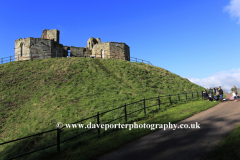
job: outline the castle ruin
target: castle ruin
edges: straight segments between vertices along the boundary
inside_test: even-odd
[[[15,61],[34,59],[42,59],[60,57],[68,57],[70,51],[70,57],[84,57],[107,58],[117,58],[126,60],[130,61],[130,51],[129,46],[124,43],[114,42],[101,42],[100,38],[95,38],[91,37],[88,39],[86,47],[64,46],[59,43],[59,36],[60,32],[56,29],[50,30],[44,29],[42,33],[41,38],[36,38],[30,37],[23,39],[22,38],[15,40]]]

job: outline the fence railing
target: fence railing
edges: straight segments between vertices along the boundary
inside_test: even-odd
[[[202,91],[200,92],[185,93],[170,95],[160,96],[147,99],[143,98],[142,100],[128,104],[124,103],[124,105],[110,110],[106,111],[102,113],[97,112],[97,114],[87,118],[81,120],[74,123],[82,122],[89,119],[94,118],[96,118],[96,124],[100,124],[100,115],[103,115],[109,112],[122,108],[124,108],[124,115],[120,117],[107,122],[101,123],[103,124],[107,124],[117,120],[123,117],[126,123],[128,119],[128,115],[135,113],[135,112],[143,110],[144,112],[144,116],[146,116],[147,112],[147,108],[152,108],[150,107],[158,106],[158,110],[160,110],[161,105],[169,103],[171,106],[173,103],[174,102],[181,101],[191,99],[202,97],[203,100],[203,93]],[[43,132],[25,137],[9,141],[2,143],[0,143],[0,145],[8,144],[9,143],[14,142],[32,137],[55,131],[57,132],[57,137],[56,139],[57,143],[31,152],[27,153],[11,158],[12,159],[19,158],[24,156],[27,155],[55,146],[57,146],[57,150],[59,153],[60,149],[60,144],[73,139],[74,138],[89,132],[93,130],[97,129],[97,134],[100,134],[100,126],[99,128],[91,129],[75,136],[64,140],[60,142],[60,134],[63,128],[67,127],[65,126],[61,127],[57,127],[57,129],[55,129]],[[127,113],[127,106],[137,103],[139,103],[141,102],[143,103],[143,107],[130,113]],[[157,99],[158,103],[157,105],[150,106],[146,107],[145,102],[151,99]],[[162,102],[160,98],[161,97],[167,97],[168,101],[166,102]],[[177,96],[177,100],[173,101],[172,98],[172,96]],[[180,95],[184,95],[184,99],[181,99]],[[188,98],[188,95],[189,93],[191,98]],[[196,93],[196,97],[194,97],[194,93]]]
[[[19,54],[12,56],[1,58],[0,59],[1,64],[9,62],[18,61],[27,60],[42,59],[53,58],[60,57],[64,57],[58,54],[45,53],[43,54]],[[72,57],[77,57],[94,58],[112,58],[128,60],[128,61],[135,62],[145,63],[151,65],[153,65],[148,61],[144,60],[133,57],[128,56],[110,55],[106,55],[102,56],[101,54],[95,54],[88,56],[82,55],[76,56],[72,55]]]

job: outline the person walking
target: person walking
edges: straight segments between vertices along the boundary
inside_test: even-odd
[[[218,92],[220,96],[220,101],[223,102],[223,90],[221,89],[221,85],[220,87],[219,85]]]
[[[234,84],[233,87],[231,90],[235,92],[236,96],[237,99],[237,93],[238,95],[237,90],[237,89]]]

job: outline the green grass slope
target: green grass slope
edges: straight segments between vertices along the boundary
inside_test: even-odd
[[[94,115],[98,112],[103,112],[121,106],[125,103],[127,104],[147,98],[156,97],[159,95],[175,94],[179,93],[200,91],[205,89],[185,79],[162,68],[140,63],[136,63],[118,59],[99,59],[81,58],[78,57],[74,58],[56,58],[40,60],[15,62],[0,65],[0,118],[1,122],[0,127],[0,143],[11,140],[27,136],[56,128],[56,122],[71,123]],[[123,110],[109,113],[105,116],[101,117],[101,121],[108,121],[123,115]],[[19,144],[20,149],[15,149],[24,154],[33,148],[38,140],[35,140],[24,147]],[[129,120],[135,120],[143,115],[143,111],[129,117]],[[11,148],[11,144],[0,146],[0,153]],[[51,134],[54,138],[52,143],[56,143],[55,132]],[[157,103],[152,101],[146,105],[149,105]],[[45,138],[49,138],[49,143],[51,139],[45,133]],[[135,108],[141,107],[141,105],[136,104]],[[128,111],[135,110],[132,106]]]

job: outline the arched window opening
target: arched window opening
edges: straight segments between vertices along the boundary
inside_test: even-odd
[[[101,50],[101,56],[104,60],[104,50]]]
[[[23,56],[24,52],[24,44],[22,42],[20,45],[20,55]]]

